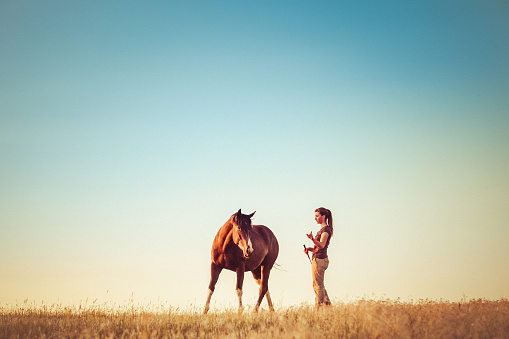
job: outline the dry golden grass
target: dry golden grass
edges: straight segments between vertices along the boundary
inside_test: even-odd
[[[150,308],[129,306],[122,308],[93,304],[89,306],[70,308],[57,305],[47,306],[23,305],[0,307],[0,338],[509,338],[509,301],[505,299],[494,301],[480,299],[460,302],[451,302],[424,300],[409,303],[391,300],[376,300],[363,299],[352,302],[337,302],[332,306],[319,309],[306,305],[279,308],[274,312],[262,311],[256,314],[247,309],[240,315],[233,308],[204,315],[197,309],[182,310],[162,305]]]

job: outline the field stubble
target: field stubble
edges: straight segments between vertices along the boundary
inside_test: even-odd
[[[493,301],[482,299],[458,302],[423,300],[411,302],[402,302],[398,300],[382,300],[361,299],[351,302],[335,302],[333,306],[316,309],[308,304],[277,308],[274,313],[262,309],[258,314],[248,308],[240,315],[236,309],[229,308],[204,315],[196,307],[185,310],[164,305],[149,308],[130,305],[123,308],[94,304],[83,307],[64,307],[60,305],[45,306],[21,305],[0,307],[0,338],[208,338],[404,338],[509,338],[509,301],[505,299]]]

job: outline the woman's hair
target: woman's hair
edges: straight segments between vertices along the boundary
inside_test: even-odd
[[[322,207],[315,209],[315,212],[319,212],[321,216],[322,215],[325,216],[325,220],[328,226],[330,227],[331,231],[330,237],[332,237],[333,229],[333,219],[332,214],[330,210],[323,207]]]

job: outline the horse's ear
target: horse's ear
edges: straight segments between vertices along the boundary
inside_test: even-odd
[[[252,218],[253,216],[256,212],[256,211],[248,215],[249,218]]]
[[[237,213],[237,217],[240,218],[242,214],[241,211],[241,209],[239,209]]]

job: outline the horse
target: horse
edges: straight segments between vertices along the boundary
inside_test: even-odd
[[[255,212],[248,215],[243,215],[240,208],[238,212],[233,214],[219,230],[216,235],[213,242],[211,252],[211,277],[208,290],[208,294],[204,310],[205,315],[208,312],[211,298],[220,274],[223,269],[225,269],[236,272],[237,278],[236,288],[239,304],[239,313],[243,311],[242,300],[242,290],[245,271],[251,271],[255,280],[260,287],[258,300],[254,312],[258,312],[261,303],[265,295],[270,310],[274,312],[274,309],[268,288],[268,283],[270,272],[277,258],[279,251],[278,241],[273,233],[268,227],[261,225],[252,225],[251,220]]]

